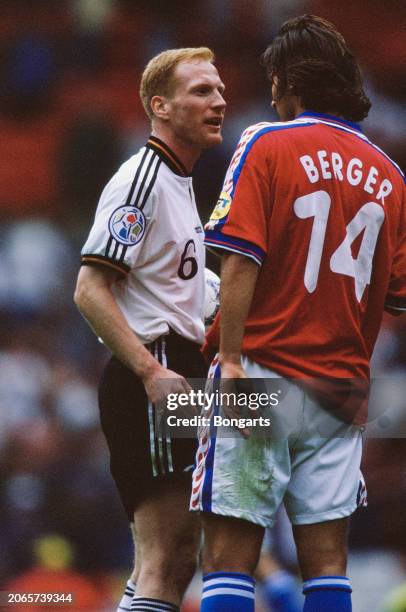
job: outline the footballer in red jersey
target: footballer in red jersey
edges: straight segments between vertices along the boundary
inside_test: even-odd
[[[191,510],[202,510],[205,533],[203,610],[254,610],[254,585],[252,577],[259,556],[264,528],[272,525],[277,508],[283,501],[292,524],[306,598],[304,611],[349,612],[351,608],[351,585],[346,575],[348,518],[367,498],[361,471],[362,433],[358,418],[348,419],[347,405],[326,381],[369,381],[369,363],[385,308],[394,315],[406,310],[406,212],[405,179],[399,167],[364,135],[358,123],[368,114],[370,103],[363,90],[359,67],[341,34],[330,23],[309,14],[286,22],[262,58],[272,85],[273,103],[282,122],[255,124],[244,131],[229,167],[220,198],[206,227],[206,245],[223,253],[220,312],[207,336],[207,349],[218,351],[210,373],[223,386],[230,379],[279,379],[290,400],[269,411],[271,431],[283,430],[284,412],[293,415],[289,435],[265,439],[251,436],[244,425],[239,425],[242,436],[223,435],[227,428],[214,426],[220,416],[242,416],[238,406],[216,405],[210,433],[202,436],[194,477]],[[325,410],[324,395],[334,395],[334,413]],[[365,402],[361,401],[361,417],[365,417]]]

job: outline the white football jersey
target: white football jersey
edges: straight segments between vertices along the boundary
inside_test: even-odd
[[[205,251],[203,243],[204,233],[197,210],[191,178],[182,164],[165,143],[151,136],[143,148],[122,165],[103,190],[99,201],[93,226],[82,250],[82,265],[104,265],[122,273],[113,286],[113,291],[118,304],[129,324],[143,343],[149,343],[172,330],[185,338],[202,344],[204,336],[203,318]]]

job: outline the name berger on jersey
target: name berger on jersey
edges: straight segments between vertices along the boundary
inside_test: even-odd
[[[302,155],[299,159],[306,173],[308,180],[313,184],[317,182],[321,179],[336,179],[340,181],[347,180],[350,185],[357,186],[365,179],[363,186],[364,191],[370,194],[374,194],[374,186],[376,186],[376,199],[383,201],[392,191],[393,187],[389,179],[385,178],[378,183],[379,172],[374,166],[370,166],[367,175],[364,171],[364,164],[359,158],[352,158],[346,163],[338,152],[333,152],[330,154],[324,150],[318,150],[316,162],[310,154]],[[230,209],[232,200],[230,194],[223,190],[211,216],[206,228],[211,229],[215,224],[215,222],[227,216]]]
[[[370,166],[367,174],[364,170],[364,164],[359,158],[351,158],[347,163],[337,151],[329,153],[324,150],[317,150],[317,161],[309,154],[303,155],[299,158],[309,180],[313,184],[317,182],[321,179],[325,179],[329,180],[334,178],[340,181],[347,180],[351,186],[359,186],[363,180],[363,188],[365,192],[372,194],[376,191],[375,198],[383,202],[384,198],[388,196],[392,191],[393,187],[389,179],[385,178],[379,182],[379,173],[377,168]]]

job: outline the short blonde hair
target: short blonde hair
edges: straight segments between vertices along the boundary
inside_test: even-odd
[[[180,63],[198,60],[214,62],[214,54],[208,47],[198,47],[196,48],[184,48],[169,50],[162,52],[150,60],[145,69],[142,75],[140,87],[140,94],[141,100],[148,117],[152,120],[154,116],[150,104],[152,97],[156,95],[165,96],[170,96],[173,85],[173,77],[176,66]]]

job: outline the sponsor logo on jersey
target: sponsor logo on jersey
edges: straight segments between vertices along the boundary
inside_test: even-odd
[[[109,230],[112,237],[121,244],[128,246],[133,246],[141,241],[145,232],[146,224],[145,216],[141,210],[132,206],[121,206],[112,213],[109,222]]]
[[[222,191],[219,199],[211,215],[210,220],[219,220],[227,216],[231,206],[231,199],[230,195],[226,191]]]

